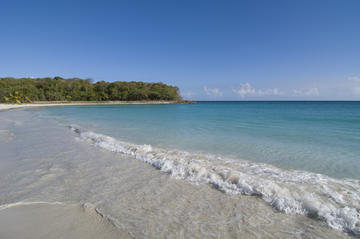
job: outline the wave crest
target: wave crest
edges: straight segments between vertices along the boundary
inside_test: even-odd
[[[340,180],[331,178],[324,175],[302,171],[280,169],[270,165],[240,160],[225,159],[212,155],[174,150],[170,151],[162,149],[154,148],[150,145],[138,145],[118,140],[109,136],[83,130],[74,126],[68,126],[83,140],[88,141],[92,144],[110,151],[132,156],[149,164],[162,171],[167,173],[176,178],[186,180],[197,184],[202,183],[210,184],[219,190],[229,194],[241,194],[261,197],[266,202],[278,210],[290,214],[303,214],[324,221],[332,228],[360,236],[360,180]]]

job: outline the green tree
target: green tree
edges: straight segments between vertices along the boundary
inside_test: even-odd
[[[48,77],[44,78],[11,78],[13,77],[0,78],[0,102],[16,102],[18,103],[34,101],[96,101],[121,100],[125,101],[134,100],[182,100],[179,94],[179,90],[176,86],[171,86],[161,83],[130,82],[122,81],[110,82],[100,81],[93,84],[92,79],[84,79],[75,78],[65,79],[57,76],[53,78]]]

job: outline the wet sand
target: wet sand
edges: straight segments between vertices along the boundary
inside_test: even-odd
[[[58,239],[81,238],[86,239],[115,238],[132,238],[129,234],[117,228],[113,225],[108,220],[97,214],[95,210],[90,206],[73,205],[40,203],[24,203],[20,204],[10,205],[7,208],[0,210],[0,239]]]

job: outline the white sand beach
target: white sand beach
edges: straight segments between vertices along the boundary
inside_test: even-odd
[[[2,110],[6,110],[20,108],[28,107],[32,107],[49,106],[56,106],[61,104],[0,104],[0,111]]]
[[[172,101],[115,101],[95,102],[91,102],[93,101],[86,102],[82,101],[80,102],[38,102],[34,103],[16,104],[0,104],[0,111],[5,110],[20,108],[29,107],[42,107],[57,106],[78,105],[103,105],[106,104],[113,105],[140,104],[171,104],[182,103],[184,102]]]

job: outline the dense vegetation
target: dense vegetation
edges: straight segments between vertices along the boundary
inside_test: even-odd
[[[122,81],[112,82],[106,82],[102,81],[93,83],[89,79],[85,80],[76,78],[66,79],[58,77],[52,78],[0,78],[0,102],[19,103],[38,101],[128,101],[151,100],[164,100],[168,101],[181,100],[178,87],[168,85],[161,83],[127,82]]]

